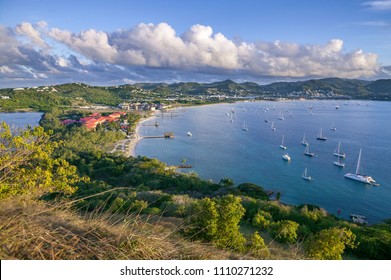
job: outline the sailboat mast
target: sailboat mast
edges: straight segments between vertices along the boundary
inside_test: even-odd
[[[359,174],[360,163],[361,157],[362,148],[360,148],[360,152],[359,153],[357,165],[356,170],[356,175]]]

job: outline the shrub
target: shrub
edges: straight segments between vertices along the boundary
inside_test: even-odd
[[[297,230],[299,226],[299,224],[293,221],[287,220],[283,220],[278,222],[271,225],[271,233],[272,237],[281,242],[288,243],[292,243],[296,242],[297,238]]]
[[[271,216],[269,213],[259,210],[254,216],[252,220],[252,225],[261,229],[267,229],[269,226],[271,222]]]
[[[240,232],[239,223],[245,212],[245,210],[241,204],[241,199],[232,195],[228,195],[216,200],[218,216],[217,227],[217,233],[216,244],[223,248],[228,248],[232,249],[236,251],[243,251],[246,240]]]
[[[270,252],[267,246],[264,241],[264,239],[260,236],[258,232],[257,231],[251,236],[249,250],[253,256],[257,257],[258,258],[264,259],[270,256]]]
[[[307,241],[305,246],[307,253],[308,257],[315,259],[321,259],[338,260],[342,259],[342,254],[346,247],[354,248],[356,247],[355,242],[356,237],[349,229],[345,228],[334,228],[322,230],[318,233],[314,235]]]
[[[45,133],[42,127],[29,128],[22,131],[12,132],[9,126],[3,121],[0,127],[0,198],[25,194],[41,195],[48,192],[60,192],[68,194],[74,193],[76,190],[75,184],[81,181],[88,181],[87,177],[82,178],[77,175],[75,166],[71,165],[64,159],[56,158],[52,156],[54,149],[60,145],[60,143],[49,141],[49,134]]]

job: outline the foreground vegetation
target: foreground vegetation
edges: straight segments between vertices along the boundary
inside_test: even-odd
[[[218,183],[201,180],[195,173],[183,174],[157,160],[144,157],[130,158],[104,152],[108,145],[124,135],[104,127],[88,132],[78,125],[64,126],[59,124],[59,112],[54,111],[45,115],[41,122],[42,126],[19,133],[12,132],[6,124],[2,124],[0,150],[0,255],[2,259],[231,259],[340,259],[344,257],[371,259],[391,259],[391,222],[370,226],[361,226],[340,219],[313,205],[290,206],[269,198],[268,194],[262,187],[249,183],[236,186],[230,178],[224,178]]]

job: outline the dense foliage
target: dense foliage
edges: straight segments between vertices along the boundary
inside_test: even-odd
[[[342,254],[346,247],[355,248],[356,246],[355,241],[356,237],[349,229],[345,228],[331,228],[322,230],[308,239],[306,246],[307,251],[310,258],[319,259],[324,259],[337,260],[342,259]]]
[[[76,191],[75,184],[81,181],[87,181],[87,178],[82,178],[77,175],[77,170],[75,166],[71,165],[64,159],[53,157],[54,149],[61,147],[61,143],[49,141],[49,135],[45,133],[42,127],[29,128],[23,131],[12,131],[7,124],[3,122],[0,128],[0,198],[24,194],[31,194],[38,195],[47,192],[61,192],[71,194]]]

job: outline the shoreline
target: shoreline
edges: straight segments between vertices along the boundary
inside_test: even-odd
[[[163,111],[157,109],[153,115],[139,120],[132,138],[128,139],[127,141],[128,146],[125,152],[125,156],[128,157],[133,156],[131,157],[136,157],[135,150],[136,146],[141,139],[145,138],[141,136],[139,132],[140,129],[143,124],[155,118],[157,113],[162,113]],[[181,106],[179,107],[168,108],[164,110],[165,111],[171,111],[183,108],[187,108]],[[186,106],[189,107],[193,107],[194,105],[190,106]],[[204,105],[208,105],[210,104],[206,104]]]
[[[136,146],[140,140],[144,139],[143,138],[140,134],[139,131],[143,123],[144,123],[151,120],[151,119],[156,118],[156,113],[152,116],[150,116],[146,118],[141,119],[138,123],[135,130],[134,134],[132,136],[128,141],[128,147],[125,156],[128,157],[133,156],[131,157],[136,157],[135,150]]]

